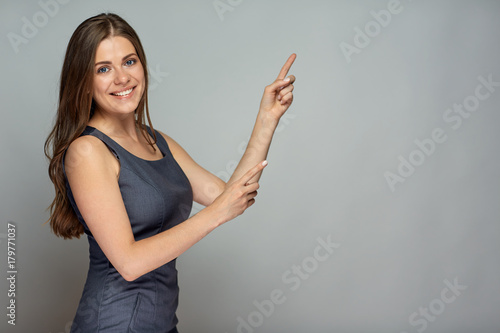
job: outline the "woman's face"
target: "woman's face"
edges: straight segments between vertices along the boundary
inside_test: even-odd
[[[116,36],[105,39],[99,45],[96,52],[93,85],[93,98],[97,105],[96,112],[100,112],[117,115],[127,115],[134,112],[137,108],[143,94],[145,87],[144,69],[137,55],[134,47],[130,41],[123,37]]]

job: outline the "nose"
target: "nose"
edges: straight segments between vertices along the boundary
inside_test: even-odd
[[[122,85],[128,83],[130,80],[130,76],[126,71],[126,70],[122,68],[119,68],[115,70],[115,84],[120,85]]]

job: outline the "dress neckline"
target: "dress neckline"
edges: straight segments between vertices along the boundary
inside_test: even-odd
[[[157,142],[156,144],[158,148],[162,154],[162,158],[154,160],[150,160],[142,158],[134,154],[127,150],[117,142],[106,134],[101,131],[98,129],[89,125],[87,125],[87,127],[99,133],[111,141],[115,144],[122,150],[129,155],[137,159],[147,162],[158,162],[164,160],[166,157],[166,153],[163,151],[158,143],[159,140],[162,140],[158,138],[158,134],[157,137]],[[151,135],[151,129],[148,127],[146,127],[148,131],[149,135]]]

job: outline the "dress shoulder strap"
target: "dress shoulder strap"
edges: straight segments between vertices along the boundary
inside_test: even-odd
[[[120,158],[118,152],[117,154],[118,147],[120,147],[117,143],[105,134],[93,127],[89,126],[87,126],[85,130],[82,132],[81,136],[88,135],[90,135],[96,137],[102,141],[119,161]]]
[[[156,130],[154,130],[154,131],[156,135],[156,145],[159,147],[160,151],[164,152],[166,154],[170,154],[170,150],[167,142],[161,133],[160,133]],[[146,125],[147,130],[149,134],[153,137],[153,133],[150,127]]]

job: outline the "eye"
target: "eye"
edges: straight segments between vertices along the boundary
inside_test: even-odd
[[[110,70],[109,69],[108,67],[102,67],[98,69],[97,71],[98,75],[100,73],[106,73]]]
[[[131,66],[136,63],[136,60],[134,59],[130,59],[126,61],[125,64],[127,66]]]

